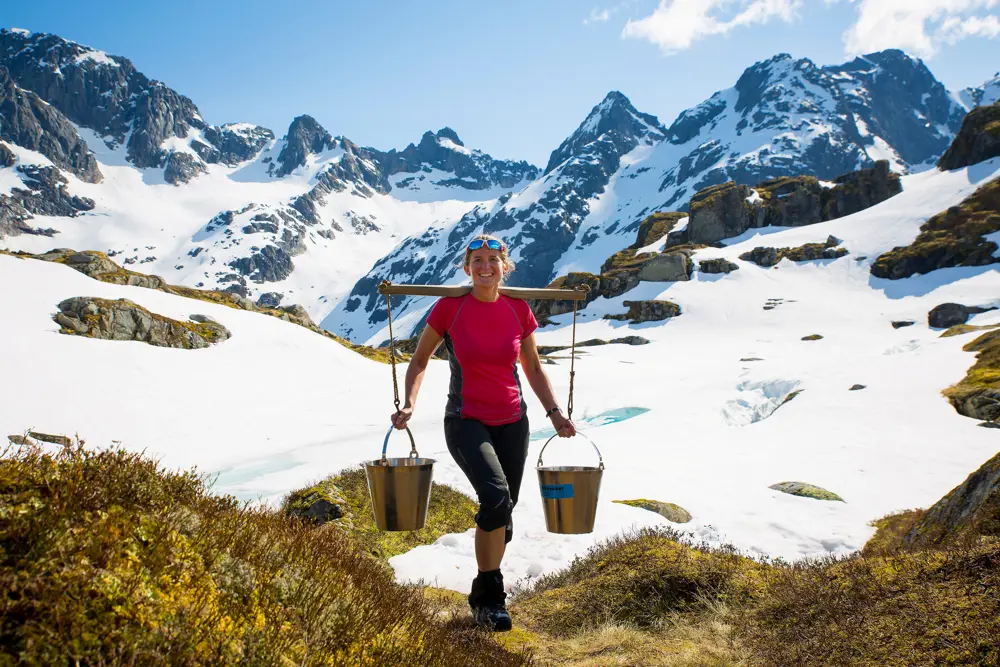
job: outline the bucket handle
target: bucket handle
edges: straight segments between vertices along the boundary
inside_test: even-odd
[[[397,429],[391,425],[385,437],[380,461],[380,465],[387,466],[388,462],[386,455],[389,438],[393,431]],[[414,459],[419,457],[415,444],[413,435],[408,426],[403,428],[405,428],[411,444],[411,450],[409,454],[409,458]]]
[[[577,434],[585,439],[593,446],[599,457],[599,468],[602,472],[604,468],[603,458],[596,444],[588,437],[579,431],[577,431]],[[548,439],[540,452],[536,465],[536,469],[539,469],[543,467],[542,455],[543,455],[545,449],[552,440],[559,436],[556,434]]]

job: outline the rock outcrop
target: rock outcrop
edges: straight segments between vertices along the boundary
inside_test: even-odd
[[[628,312],[624,314],[613,314],[605,315],[604,319],[623,321],[627,320],[634,324],[651,321],[660,321],[679,316],[682,312],[681,307],[672,302],[663,300],[629,301],[627,300],[622,303],[628,308]]]
[[[845,502],[839,495],[817,486],[811,484],[799,482],[782,482],[770,486],[769,488],[784,493],[792,495],[820,500]]]
[[[699,272],[709,274],[729,273],[739,269],[738,265],[730,261],[723,258],[714,258],[699,261]]]
[[[681,524],[690,522],[692,517],[688,511],[679,505],[656,500],[642,499],[636,499],[632,500],[615,500],[611,502],[639,508],[653,512],[663,517],[672,522]]]
[[[996,157],[1000,156],[1000,101],[990,106],[978,107],[969,112],[964,119],[960,130],[951,145],[938,162],[940,169],[950,170],[965,167]]]
[[[835,259],[850,254],[847,249],[838,247],[842,241],[830,235],[825,243],[806,244],[792,248],[757,247],[752,250],[740,255],[740,259],[754,263],[762,267],[772,267],[782,260],[787,259],[798,262],[825,259]]]
[[[853,214],[879,203],[902,191],[899,175],[891,172],[887,161],[878,161],[875,167],[845,174],[836,178],[832,184],[823,184],[813,177],[781,177],[762,182],[753,189],[732,181],[701,190],[691,199],[687,238],[688,242],[709,244],[740,235],[750,229],[768,226],[800,226],[817,223]]]
[[[201,349],[226,340],[230,337],[230,332],[223,326],[203,316],[188,322],[181,322],[154,313],[126,299],[110,300],[93,297],[73,297],[58,304],[60,312],[53,317],[64,333],[107,340],[128,341],[141,341],[155,346],[185,349]]]
[[[982,266],[1000,262],[994,255],[999,247],[994,241],[987,240],[986,236],[1000,230],[1000,180],[994,180],[980,188],[960,204],[934,216],[921,226],[920,233],[911,245],[897,247],[879,256],[871,266],[872,276],[893,280],[907,278],[916,274],[925,274],[938,269],[962,266]]]
[[[977,353],[976,362],[968,371],[965,378],[957,384],[944,390],[943,394],[960,414],[976,419],[991,422],[1000,420],[1000,330],[994,330],[980,336],[963,347],[965,351]]]
[[[677,251],[659,254],[650,258],[641,265],[638,276],[640,281],[656,282],[689,281],[693,270],[693,265],[690,252]]]

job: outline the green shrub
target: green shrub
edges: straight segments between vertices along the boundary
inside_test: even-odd
[[[117,450],[93,452],[78,444],[50,454],[29,445],[7,453],[0,461],[0,585],[6,594],[0,599],[0,664],[53,665],[209,665],[228,664],[255,665],[525,665],[530,658],[503,649],[489,636],[443,625],[434,616],[434,607],[416,589],[396,585],[384,567],[358,550],[342,531],[310,527],[272,510],[239,505],[235,498],[210,495],[196,472],[169,473],[144,456]]]

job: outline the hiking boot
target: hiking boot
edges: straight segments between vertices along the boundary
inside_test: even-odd
[[[506,594],[503,587],[503,578],[500,569],[488,572],[480,572],[474,580],[471,591],[468,598],[475,625],[488,630],[504,632],[512,629],[512,620],[505,606]]]
[[[512,630],[512,620],[510,614],[506,609],[504,603],[473,608],[473,617],[475,625],[481,628],[498,632],[506,632]]]

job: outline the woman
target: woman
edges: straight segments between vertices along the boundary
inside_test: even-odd
[[[443,339],[449,353],[451,379],[444,423],[445,439],[450,452],[477,492],[479,507],[476,519],[475,549],[478,571],[468,598],[476,625],[500,631],[511,630],[512,622],[505,606],[506,596],[500,567],[506,545],[512,538],[511,512],[517,502],[528,450],[529,424],[516,363],[520,358],[521,368],[560,437],[571,437],[577,432],[573,423],[562,414],[542,366],[533,335],[538,323],[526,302],[499,294],[499,287],[514,268],[504,243],[492,235],[478,235],[466,248],[463,267],[474,283],[470,295],[441,298],[432,309],[406,373],[404,407],[391,417],[396,429],[403,429],[411,418],[422,379],[430,357]]]

